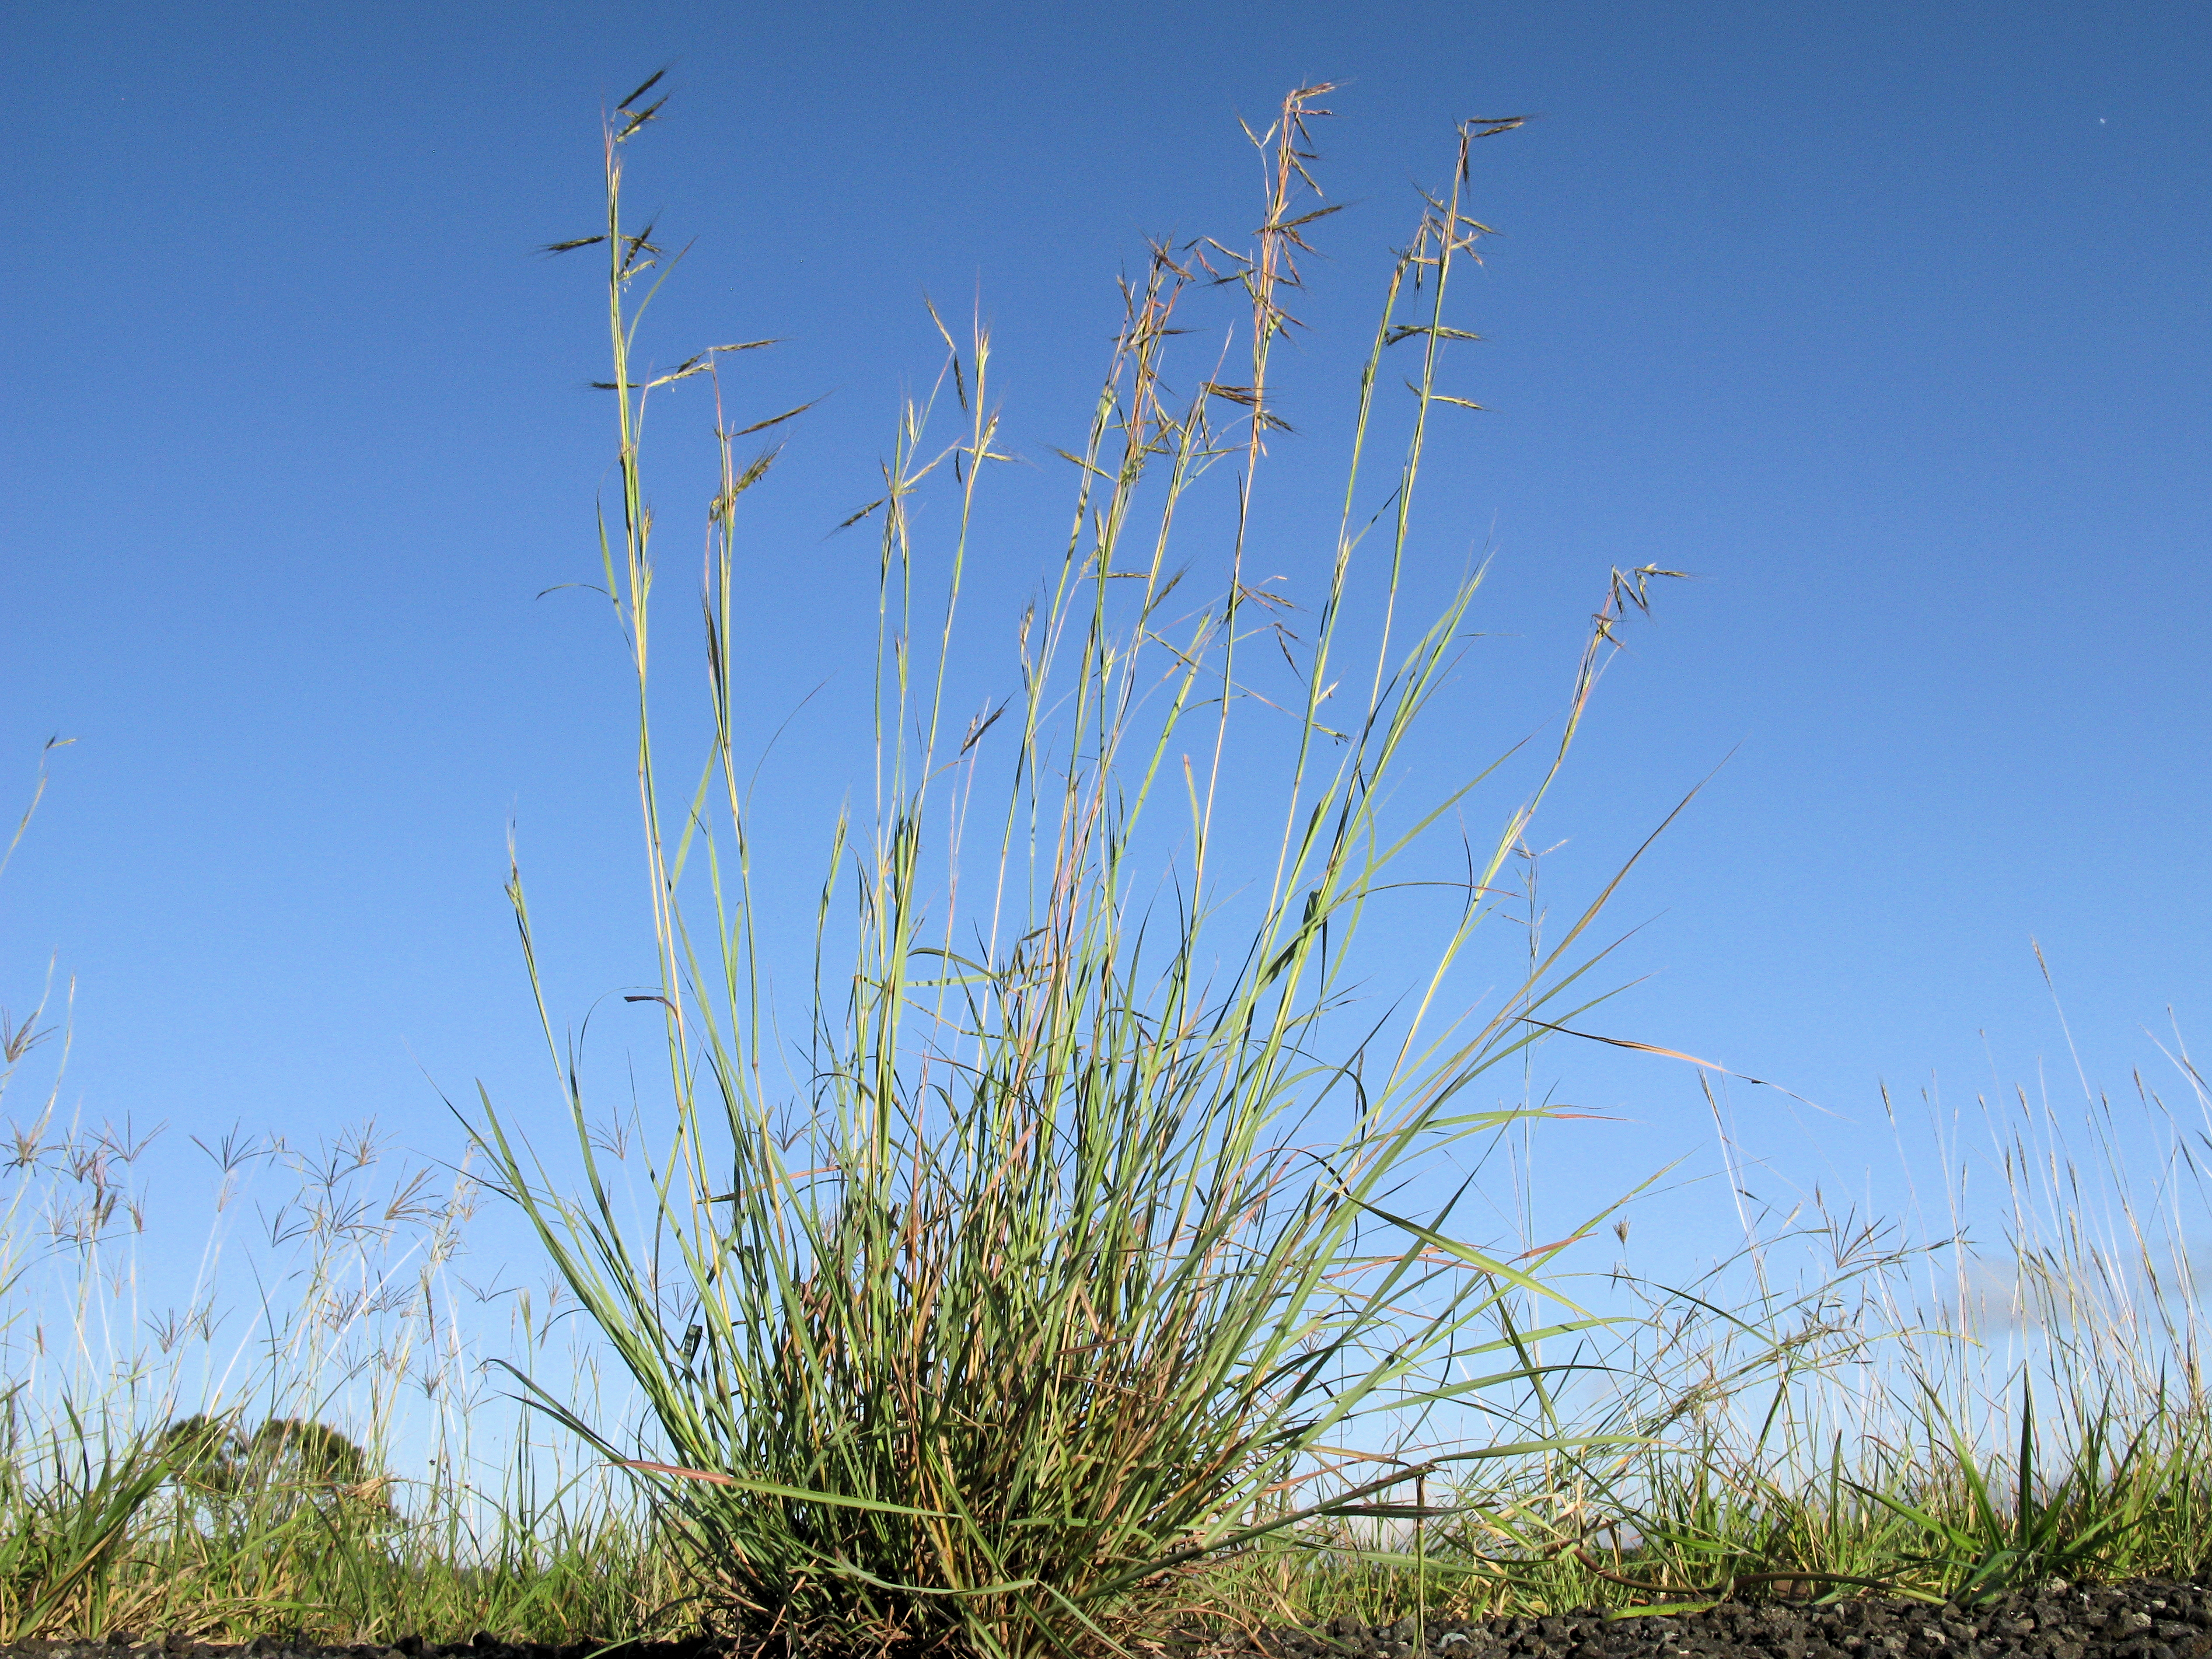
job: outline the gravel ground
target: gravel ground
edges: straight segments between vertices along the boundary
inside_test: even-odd
[[[2054,1583],[2037,1591],[2011,1595],[1972,1611],[1894,1599],[1866,1599],[1828,1606],[1725,1605],[1699,1612],[1607,1616],[1595,1611],[1552,1618],[1437,1623],[1421,1632],[1432,1659],[2212,1659],[2212,1591],[2203,1584],[2142,1581],[2111,1587],[2074,1587]],[[1350,1655],[1355,1659],[1413,1659],[1415,1630],[1410,1621],[1379,1629],[1342,1620],[1321,1630],[1269,1633],[1257,1647],[1280,1659],[1318,1659],[1324,1655]]]
[[[1425,1659],[2212,1659],[2212,1578],[2191,1584],[2145,1580],[2117,1586],[2050,1586],[2008,1595],[1972,1612],[1899,1600],[1868,1599],[1830,1606],[1729,1605],[1692,1613],[1607,1616],[1597,1610],[1553,1618],[1431,1622],[1423,1632]],[[200,1644],[184,1640],[24,1644],[0,1649],[0,1659],[590,1659],[599,1644],[507,1644],[482,1633],[471,1643],[440,1644],[407,1638],[391,1646],[295,1647],[264,1637],[248,1644]],[[1341,1619],[1320,1629],[1267,1631],[1249,1644],[1191,1642],[1166,1650],[1206,1659],[1417,1659],[1413,1621],[1380,1627]],[[729,1659],[727,1644],[696,1640],[641,1644],[619,1650],[620,1659]]]

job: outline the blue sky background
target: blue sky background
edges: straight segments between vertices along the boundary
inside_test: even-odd
[[[1294,509],[1309,434],[1322,472],[1385,269],[1465,115],[1542,115],[1480,150],[1470,206],[1502,232],[1464,303],[1487,342],[1455,360],[1456,389],[1487,404],[1439,447],[1422,514],[1431,574],[1494,558],[1463,714],[1473,753],[1514,740],[1554,710],[1610,565],[1685,568],[1613,670],[1548,823],[1555,902],[1587,896],[1692,784],[1722,769],[1623,890],[1623,975],[1649,974],[1602,1025],[1781,1081],[1838,1115],[1735,1089],[1746,1139],[1792,1179],[1896,1183],[1876,1089],[1973,1091],[2072,1073],[2029,942],[2041,940],[2090,1073],[2118,1088],[2168,1018],[2211,1045],[2207,518],[2211,15],[2199,4],[1196,4],[752,7],[644,4],[7,7],[1,60],[15,121],[0,548],[0,776],[27,797],[42,741],[64,735],[46,802],[0,894],[0,987],[20,1006],[51,954],[78,983],[68,1103],[169,1127],[181,1179],[190,1137],[239,1122],[307,1138],[369,1115],[429,1154],[459,1146],[437,1090],[550,1105],[501,881],[515,818],[564,1015],[649,974],[617,641],[586,596],[540,591],[592,574],[592,501],[608,459],[596,265],[532,252],[594,222],[600,107],[665,63],[674,101],[631,160],[635,204],[696,248],[660,302],[650,350],[776,334],[731,383],[755,414],[821,395],[746,522],[761,627],[749,665],[765,732],[828,679],[780,764],[763,832],[812,882],[827,814],[864,765],[842,720],[863,686],[873,538],[823,533],[867,498],[898,396],[937,364],[921,294],[992,320],[1010,443],[1036,463],[996,480],[974,615],[988,643],[1055,556],[1069,483],[1048,451],[1079,440],[1117,312],[1112,281],[1154,235],[1242,237],[1255,219],[1257,173],[1238,131],[1299,80],[1337,79],[1320,178],[1354,207],[1317,227],[1304,343],[1285,361],[1317,423],[1279,451]],[[1633,1122],[1562,1146],[1606,1190],[1711,1140],[1689,1073],[1555,1046],[1539,1080]],[[657,496],[688,527],[708,485],[702,404],[670,405]]]

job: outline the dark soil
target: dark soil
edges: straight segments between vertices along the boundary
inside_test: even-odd
[[[1826,1605],[1727,1604],[1696,1612],[1593,1610],[1556,1617],[1432,1622],[1419,1632],[1431,1659],[2212,1659],[2212,1589],[2205,1584],[2141,1581],[2111,1587],[2050,1586],[2009,1595],[1971,1610],[1898,1599],[1863,1599]],[[1277,1659],[1322,1659],[1322,1656],[1352,1656],[1353,1659],[1414,1659],[1416,1628],[1410,1620],[1379,1629],[1340,1620],[1319,1630],[1268,1632],[1254,1646]]]
[[[1553,1617],[1431,1621],[1418,1632],[1411,1619],[1381,1627],[1344,1618],[1318,1628],[1268,1631],[1249,1641],[1188,1640],[1154,1650],[1193,1659],[2212,1659],[2212,1579],[2189,1584],[2146,1579],[2117,1586],[2049,1586],[2008,1595],[1974,1609],[1872,1597],[1828,1605],[1729,1604],[1694,1612],[1589,1610]],[[182,1639],[24,1644],[0,1650],[0,1659],[590,1659],[604,1644],[508,1644],[481,1633],[470,1644],[432,1644],[408,1638],[391,1645],[298,1646],[265,1637],[246,1644],[201,1644]],[[732,1659],[738,1647],[702,1639],[635,1644],[615,1650],[610,1659]]]

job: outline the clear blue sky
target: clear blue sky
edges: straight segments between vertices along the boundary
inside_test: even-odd
[[[592,225],[601,105],[670,64],[668,121],[633,158],[637,205],[697,246],[664,301],[653,349],[776,334],[740,384],[758,413],[823,393],[751,519],[763,627],[752,669],[769,726],[823,677],[860,664],[871,540],[821,533],[866,498],[900,390],[935,368],[922,291],[994,320],[1011,442],[1032,457],[1078,435],[1116,312],[1110,280],[1148,236],[1248,232],[1256,185],[1234,117],[1263,118],[1295,81],[1337,79],[1321,179],[1358,205],[1319,226],[1304,383],[1319,398],[1342,387],[1384,264],[1464,115],[1541,114],[1480,151],[1472,208],[1501,232],[1468,305],[1488,343],[1459,359],[1460,389],[1492,407],[1451,441],[1426,520],[1444,566],[1490,547],[1498,740],[1540,718],[1610,564],[1689,569],[1608,678],[1581,761],[1549,820],[1561,902],[1589,889],[1698,780],[1731,758],[1624,891],[1625,969],[1649,975],[1607,1026],[1779,1080],[1844,1115],[1801,1139],[1773,1097],[1734,1096],[1784,1152],[1852,1164],[1881,1080],[1959,1093],[2066,1062],[2029,945],[2040,939],[2089,1063],[2117,1086],[2167,1009],[2212,1048],[2207,417],[2212,15],[2202,4],[1126,3],[1116,7],[396,4],[8,6],[1,56],[13,118],[0,542],[0,779],[20,798],[49,734],[75,738],[0,900],[0,987],[21,1004],[51,952],[79,982],[70,1100],[186,1135],[233,1122],[306,1135],[373,1114],[428,1152],[457,1144],[433,1086],[531,1098],[538,1055],[501,884],[511,814],[535,878],[564,1013],[649,972],[626,781],[619,654],[599,609],[547,586],[590,578],[592,499],[608,458],[594,267],[531,252]],[[1557,1056],[1577,1097],[1638,1119],[1620,1168],[1700,1143],[1704,1109],[1686,1073]],[[1066,480],[1042,466],[1009,477],[981,602],[1006,613],[1050,556]],[[825,748],[771,823],[813,869],[817,816],[860,770]],[[694,499],[697,447],[672,415],[667,500]]]

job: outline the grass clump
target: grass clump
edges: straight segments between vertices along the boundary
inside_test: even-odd
[[[1656,572],[1616,576],[1573,683],[1559,752],[1454,881],[1439,944],[1400,1018],[1348,1007],[1369,908],[1413,872],[1488,768],[1407,808],[1397,795],[1453,662],[1477,579],[1460,580],[1430,619],[1407,628],[1412,516],[1429,422],[1461,401],[1440,388],[1455,277],[1485,231],[1462,208],[1474,146],[1515,121],[1462,125],[1449,188],[1427,202],[1394,271],[1359,386],[1333,555],[1297,648],[1246,568],[1255,495],[1280,417],[1271,372],[1308,227],[1323,215],[1308,168],[1319,87],[1293,92],[1260,145],[1268,188],[1255,246],[1155,246],[1127,308],[1082,453],[1064,561],[1018,630],[1018,690],[972,723],[952,716],[957,614],[984,479],[1004,459],[987,334],[948,348],[938,393],[902,415],[881,499],[874,817],[829,832],[805,1038],[796,1057],[779,1042],[754,885],[738,678],[747,599],[736,507],[767,465],[738,466],[726,435],[704,582],[712,738],[703,769],[665,785],[648,665],[652,524],[640,450],[647,401],[672,382],[718,374],[721,347],[658,374],[641,368],[635,334],[660,250],[622,216],[624,150],[653,117],[647,83],[607,126],[605,228],[562,245],[605,256],[621,506],[603,532],[606,584],[638,687],[637,764],[660,981],[641,994],[665,1019],[671,1149],[654,1166],[644,1224],[625,1220],[578,1073],[546,1025],[584,1174],[571,1198],[487,1104],[485,1146],[566,1281],[639,1384],[653,1428],[643,1451],[565,1410],[572,1425],[648,1478],[696,1564],[705,1616],[741,1628],[1025,1655],[1128,1629],[1177,1566],[1379,1498],[1426,1469],[1535,1449],[1504,1444],[1377,1460],[1389,1421],[1534,1379],[1534,1345],[1580,1322],[1542,1276],[1562,1243],[1509,1264],[1455,1236],[1455,1196],[1408,1185],[1441,1152],[1533,1114],[1474,1106],[1469,1085],[1528,1043],[1577,978],[1566,956],[1588,915],[1484,1018],[1457,1014],[1452,974],[1567,746],[1616,623]],[[1170,361],[1194,292],[1218,285],[1243,302],[1239,364],[1172,392]],[[1410,356],[1404,458],[1376,490],[1360,467],[1396,356]],[[1208,477],[1233,480],[1226,532],[1207,550],[1181,551],[1194,494]],[[950,489],[958,526],[933,562],[914,511],[925,488]],[[1379,620],[1358,656],[1345,623],[1354,609]],[[1516,1323],[1529,1298],[1553,1309],[1547,1328]],[[1279,650],[1288,676],[1272,699],[1259,690]],[[536,972],[520,880],[513,898]],[[1238,760],[1270,756],[1256,787]]]

